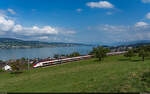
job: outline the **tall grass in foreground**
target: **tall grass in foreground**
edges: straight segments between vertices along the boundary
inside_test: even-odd
[[[85,60],[69,63],[63,64],[61,65],[44,68],[32,69],[34,70],[28,71],[24,71],[24,72],[17,75],[12,74],[8,73],[0,73],[0,92],[6,92],[4,91],[11,92],[150,92],[150,58],[147,57],[143,62],[140,57],[137,56],[130,59],[126,58],[123,56],[109,56],[111,57],[107,57],[102,61],[101,62],[94,58],[93,59]]]

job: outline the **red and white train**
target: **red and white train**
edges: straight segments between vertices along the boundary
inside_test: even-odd
[[[33,67],[35,68],[39,67],[43,67],[53,65],[60,64],[68,62],[77,61],[90,58],[94,55],[84,55],[86,56],[81,56],[69,58],[63,58],[59,59],[49,60],[38,62],[34,63]]]
[[[53,65],[60,64],[68,62],[77,61],[90,58],[94,56],[92,55],[84,55],[86,56],[81,56],[69,58],[66,58],[54,59],[41,61],[34,63],[33,67],[35,68],[39,67],[43,67]],[[123,51],[121,52],[113,52],[107,53],[107,56],[118,55],[126,53],[128,51]]]

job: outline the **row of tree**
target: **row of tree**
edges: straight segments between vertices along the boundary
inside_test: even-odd
[[[150,46],[139,46],[141,47],[130,49],[128,49],[128,52],[124,54],[125,57],[129,57],[131,60],[131,57],[138,55],[140,57],[142,57],[142,61],[143,61],[146,59],[144,58],[150,56]],[[88,54],[91,54],[95,56],[95,57],[99,59],[100,62],[104,57],[106,57],[108,52],[110,52],[110,49],[108,48],[106,48],[99,46],[95,48],[93,48],[93,50]]]
[[[80,56],[80,53],[78,52],[74,52],[70,54],[65,54],[67,55],[63,54],[55,54],[54,57],[55,58],[57,59],[63,57],[73,57]]]
[[[131,57],[138,55],[140,57],[142,57],[142,61],[144,61],[146,59],[144,58],[150,56],[150,46],[140,46],[142,47],[135,48],[128,50],[128,52],[124,54],[125,57],[129,57],[131,60]]]

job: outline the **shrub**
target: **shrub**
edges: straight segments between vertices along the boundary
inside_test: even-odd
[[[1,69],[0,68],[0,73],[5,71]]]
[[[128,52],[123,55],[126,57],[130,57],[130,58],[134,56],[135,56],[135,54],[133,50],[128,50]]]
[[[80,56],[80,53],[78,52],[73,52],[73,53],[68,56],[71,57],[75,57]]]
[[[59,54],[55,54],[54,57],[55,58],[57,59],[61,56]]]

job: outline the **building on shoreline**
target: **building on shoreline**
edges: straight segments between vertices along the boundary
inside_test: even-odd
[[[5,65],[2,69],[6,71],[12,70],[11,66],[7,65]]]

